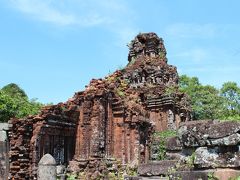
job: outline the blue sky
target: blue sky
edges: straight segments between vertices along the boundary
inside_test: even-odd
[[[234,81],[240,84],[240,34],[240,21],[239,0],[155,0],[142,1],[136,0],[0,0],[0,87],[12,82],[16,83],[27,92],[30,98],[36,98],[43,103],[64,101],[73,96],[75,91],[83,90],[91,78],[98,78],[103,77],[118,68],[126,65],[128,51],[127,44],[138,32],[155,32],[164,39],[169,64],[177,66],[179,73],[198,77],[203,84],[210,84],[220,88],[225,81]]]

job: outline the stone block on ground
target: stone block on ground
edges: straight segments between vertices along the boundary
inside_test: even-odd
[[[174,168],[177,162],[178,161],[170,160],[165,160],[165,161],[149,162],[151,163],[143,164],[139,165],[138,170],[138,174],[141,176],[159,176],[163,175],[164,176],[168,175],[169,171],[173,168]]]
[[[212,148],[204,147],[200,147],[196,149],[195,154],[194,165],[199,168],[220,168],[229,167],[236,168],[240,168],[240,152],[229,152],[229,151],[225,153],[219,152],[219,147]]]
[[[167,138],[166,143],[166,150],[169,151],[181,151],[182,149],[182,145],[178,137],[176,136],[172,137]]]
[[[223,146],[238,145],[240,142],[240,122],[234,121],[227,121],[207,120],[203,120],[199,121],[195,121],[184,123],[182,123],[178,131],[179,137],[184,146],[189,147],[213,146]]]

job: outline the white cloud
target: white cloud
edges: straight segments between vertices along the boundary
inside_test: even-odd
[[[129,7],[126,0],[73,0],[69,1],[59,0],[10,0],[6,2],[12,8],[37,22],[43,22],[48,23],[52,25],[64,27],[68,26],[75,27],[79,28],[100,27],[115,35],[117,38],[115,43],[117,46],[125,44],[129,42],[136,34],[138,32],[134,25],[134,19],[136,16],[135,12]]]
[[[217,33],[217,27],[213,24],[201,24],[183,23],[177,23],[171,25],[166,28],[166,33],[170,36],[184,38],[196,38],[194,37],[203,38],[208,38],[215,37]]]
[[[126,7],[122,4],[121,4],[120,0],[116,1],[108,0],[110,1],[104,0],[99,1],[97,0],[84,1],[80,0],[65,1],[55,0],[9,0],[10,6],[31,18],[56,25],[65,26],[71,25],[75,25],[83,27],[87,27],[91,26],[112,24],[117,21],[121,12],[126,12]]]
[[[23,13],[39,20],[52,23],[56,25],[68,25],[76,23],[76,17],[71,14],[64,13],[59,11],[58,10],[51,7],[50,6],[50,1],[46,1],[28,0],[11,0],[10,2],[12,6],[18,10]]]

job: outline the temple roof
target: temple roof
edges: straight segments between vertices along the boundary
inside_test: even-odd
[[[156,33],[149,32],[151,33],[141,33],[139,34],[128,44],[129,50],[128,60],[131,61],[133,57],[134,58],[138,57],[142,55],[154,56],[159,55],[166,56],[166,51],[163,41],[164,43],[163,39],[158,37]]]

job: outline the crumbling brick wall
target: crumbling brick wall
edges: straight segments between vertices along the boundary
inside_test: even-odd
[[[118,97],[114,97],[114,91],[101,90],[101,87],[97,87],[97,92],[86,92],[78,94],[77,93],[75,97],[80,99],[80,115],[78,123],[77,135],[76,142],[75,159],[102,158],[110,157],[114,157],[122,160],[123,163],[129,163],[137,160],[139,152],[139,148],[135,148],[140,146],[140,135],[141,131],[146,130],[144,131],[151,130],[151,125],[147,122],[147,118],[140,114],[132,114],[128,117],[126,108],[123,103],[122,99]],[[102,82],[98,80],[92,82],[92,86],[102,86]],[[147,142],[142,142],[144,147]],[[141,118],[142,122],[138,122]],[[108,86],[106,83],[106,89]]]
[[[72,106],[71,103],[66,104],[60,103],[60,104],[44,108],[40,114],[36,116],[30,116],[25,119],[13,119],[9,121],[10,127],[9,131],[10,149],[9,153],[10,163],[10,170],[9,177],[12,178],[21,180],[32,179],[37,176],[37,166],[39,161],[44,154],[48,153],[52,154],[58,163],[58,164],[62,164],[67,163],[73,158],[74,152],[76,129],[76,117],[78,117],[78,111],[76,110],[76,106]]]

